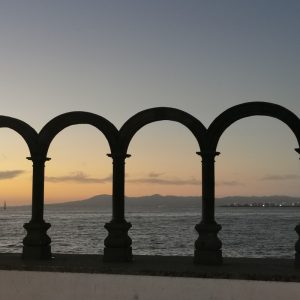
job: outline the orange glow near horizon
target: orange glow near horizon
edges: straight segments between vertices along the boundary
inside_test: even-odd
[[[220,156],[216,157],[216,197],[239,195],[284,195],[299,196],[299,191],[297,177],[299,170],[297,154],[292,149],[295,139],[284,125],[279,125],[274,121],[269,121],[268,126],[284,133],[287,139],[283,141],[267,138],[256,142],[258,133],[256,128],[261,119],[257,119],[254,123],[249,120],[245,121],[243,126],[234,126],[224,134],[219,144]],[[169,195],[196,196],[201,195],[201,158],[195,152],[199,150],[193,137],[186,128],[173,122],[158,122],[141,129],[134,137],[127,152],[133,155],[126,162],[125,196],[139,196],[156,194]],[[50,147],[48,156],[52,158],[46,165],[45,172],[45,203],[61,202],[85,199],[95,195],[112,193],[112,160],[105,155],[110,152],[108,144],[102,134],[90,126],[86,125],[69,127],[57,135]],[[14,133],[10,130],[2,130],[1,137],[4,141],[0,155],[1,166],[0,187],[0,203],[6,200],[8,205],[23,204],[31,204],[32,165],[30,161],[26,160],[28,153],[27,145]],[[283,143],[292,146],[283,148],[279,146]],[[268,176],[276,173],[284,175],[277,177]],[[256,133],[250,136],[250,132]]]

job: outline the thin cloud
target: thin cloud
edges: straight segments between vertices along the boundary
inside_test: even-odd
[[[237,181],[219,181],[221,182],[217,182],[216,185],[221,186],[219,185],[228,186],[235,186],[242,185],[242,183]]]
[[[173,178],[161,178],[161,176],[165,173],[160,173],[150,172],[146,177],[131,179],[127,180],[128,183],[144,183],[148,184],[167,185],[200,185],[201,181],[194,178],[185,179]]]
[[[61,176],[45,177],[45,180],[49,182],[55,183],[68,182],[75,182],[84,184],[99,183],[103,183],[110,182],[112,181],[112,177],[111,175],[103,178],[96,178],[90,177],[86,174],[82,172],[74,172],[69,175],[65,176]]]
[[[264,177],[260,179],[263,180],[267,180],[271,181],[273,180],[277,181],[282,180],[293,180],[300,179],[300,175],[292,174],[287,174],[285,175],[270,175],[264,176]]]
[[[6,171],[0,171],[0,180],[2,180],[11,179],[16,177],[24,173],[26,171],[22,170],[8,170]]]
[[[164,173],[160,173],[152,172],[147,175],[151,178],[156,178],[161,176],[165,174]]]
[[[144,177],[135,178],[131,178],[126,180],[127,183],[151,184],[162,185],[178,185],[182,186],[187,185],[194,185],[198,186],[202,184],[202,181],[193,177],[185,179],[183,178],[172,178],[162,177],[164,173],[151,172]],[[102,178],[96,178],[90,177],[86,174],[82,172],[76,172],[66,176],[61,176],[45,177],[45,181],[54,183],[69,182],[75,182],[83,184],[101,183],[112,182],[112,175]],[[236,181],[221,181],[216,183],[216,185],[234,186],[241,185],[241,183]],[[128,177],[130,176],[126,174]]]
[[[196,185],[198,186],[202,184],[202,181],[195,178],[194,177],[186,179],[178,178],[164,178],[160,177],[165,174],[163,173],[150,172],[147,176],[139,178],[133,178],[126,181],[129,183],[143,183],[147,184],[168,185]],[[216,185],[222,186],[234,186],[241,185],[243,184],[237,181],[221,181],[216,183]]]
[[[7,160],[7,156],[3,153],[1,153],[0,158],[2,160]]]

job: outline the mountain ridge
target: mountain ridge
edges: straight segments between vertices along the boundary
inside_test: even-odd
[[[130,197],[126,196],[125,199],[126,212],[145,210],[168,210],[193,209],[197,209],[201,208],[202,196],[183,196],[167,195],[153,194],[153,195]],[[254,203],[272,203],[276,204],[283,203],[289,204],[299,202],[300,204],[300,197],[273,195],[275,196],[231,196],[216,198],[215,202],[217,207],[219,206],[228,205],[235,203],[239,204]],[[101,195],[96,195],[87,199],[57,203],[46,204],[46,206],[51,207],[97,208],[107,210],[111,210],[112,202],[112,196],[107,194],[103,194]]]

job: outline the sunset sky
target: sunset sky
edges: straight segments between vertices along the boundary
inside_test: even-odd
[[[129,117],[144,109],[160,106],[176,107],[192,114],[207,126],[224,110],[236,104],[251,101],[265,101],[279,104],[300,115],[300,1],[260,1],[138,0],[132,1],[54,0],[50,1],[4,0],[0,2],[0,114],[18,118],[28,123],[38,131],[52,118],[64,112],[81,110],[96,113],[108,119],[119,129]],[[287,126],[279,121],[268,117],[252,117],[240,121],[231,126],[222,137],[218,149],[222,154],[216,159],[216,193],[217,197],[233,195],[283,195],[300,196],[300,157],[293,149],[298,147],[295,137]],[[180,124],[166,121],[145,126],[134,137],[129,149],[131,155],[126,164],[126,195],[133,196],[154,194],[171,195],[201,195],[201,158],[194,153],[199,150],[192,134]],[[105,154],[110,152],[105,137],[92,126],[78,125],[66,129],[56,137],[50,147],[49,156],[53,159],[46,163],[45,203],[87,198],[99,194],[111,194],[112,160]],[[31,203],[32,163],[25,158],[30,155],[25,142],[13,131],[3,128],[0,132],[1,141],[0,156],[0,206],[4,200],[9,204]]]

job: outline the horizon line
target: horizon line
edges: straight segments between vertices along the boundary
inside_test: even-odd
[[[277,198],[281,197],[288,198],[296,198],[300,199],[300,195],[298,196],[281,195],[277,194],[272,194],[274,195],[241,195],[221,196],[215,197],[215,200],[227,198],[273,198],[271,197]],[[202,195],[172,195],[152,194],[148,194],[150,195],[136,196],[129,196],[125,195],[125,199],[128,198],[140,198],[155,197],[168,198],[166,197],[183,198],[202,198]],[[112,195],[108,194],[98,194],[90,197],[77,200],[69,200],[58,202],[45,202],[45,205],[52,205],[69,203],[74,202],[79,202],[89,200],[93,198],[100,197],[111,197],[112,199]],[[23,203],[18,204],[8,205],[7,201],[2,202],[7,204],[7,206],[14,207],[28,206],[32,206],[32,203],[25,204]]]

